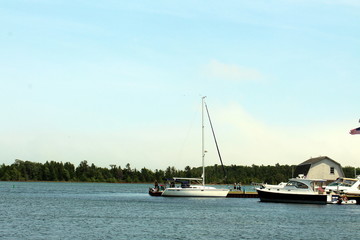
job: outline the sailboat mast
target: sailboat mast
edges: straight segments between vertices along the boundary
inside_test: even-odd
[[[202,96],[202,165],[203,169],[202,178],[202,184],[205,185],[205,162],[204,164],[205,156],[204,139],[204,101],[206,97],[205,95],[203,98]]]

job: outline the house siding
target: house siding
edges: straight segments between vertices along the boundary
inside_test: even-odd
[[[324,159],[316,163],[313,163],[310,168],[308,173],[307,178],[313,178],[331,180],[335,180],[339,177],[343,177],[343,172],[340,165],[328,159]],[[333,167],[334,169],[334,173],[331,173],[331,168]]]

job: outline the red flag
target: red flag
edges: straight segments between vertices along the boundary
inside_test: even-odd
[[[358,127],[358,128],[350,130],[349,134],[350,133],[352,135],[356,134],[360,134],[360,127]]]

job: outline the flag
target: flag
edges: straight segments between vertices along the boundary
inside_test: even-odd
[[[360,127],[358,127],[358,128],[350,130],[349,134],[350,133],[352,135],[356,134],[360,134]]]

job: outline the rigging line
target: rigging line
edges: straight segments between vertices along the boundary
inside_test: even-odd
[[[184,135],[185,135],[184,139],[183,139],[179,150],[178,151],[177,160],[181,162],[183,159],[184,151],[186,143],[187,144],[189,144],[189,139],[191,139],[190,136],[195,124],[196,116],[199,113],[196,111],[195,110],[192,117],[189,122],[188,120],[188,126],[189,124],[187,131],[184,131]]]
[[[213,127],[212,123],[208,109],[206,102],[205,101],[205,106],[208,117],[212,132],[214,139],[218,154],[222,167],[224,173],[224,177],[226,180],[227,176],[223,163],[222,159],[218,145],[217,141]]]

